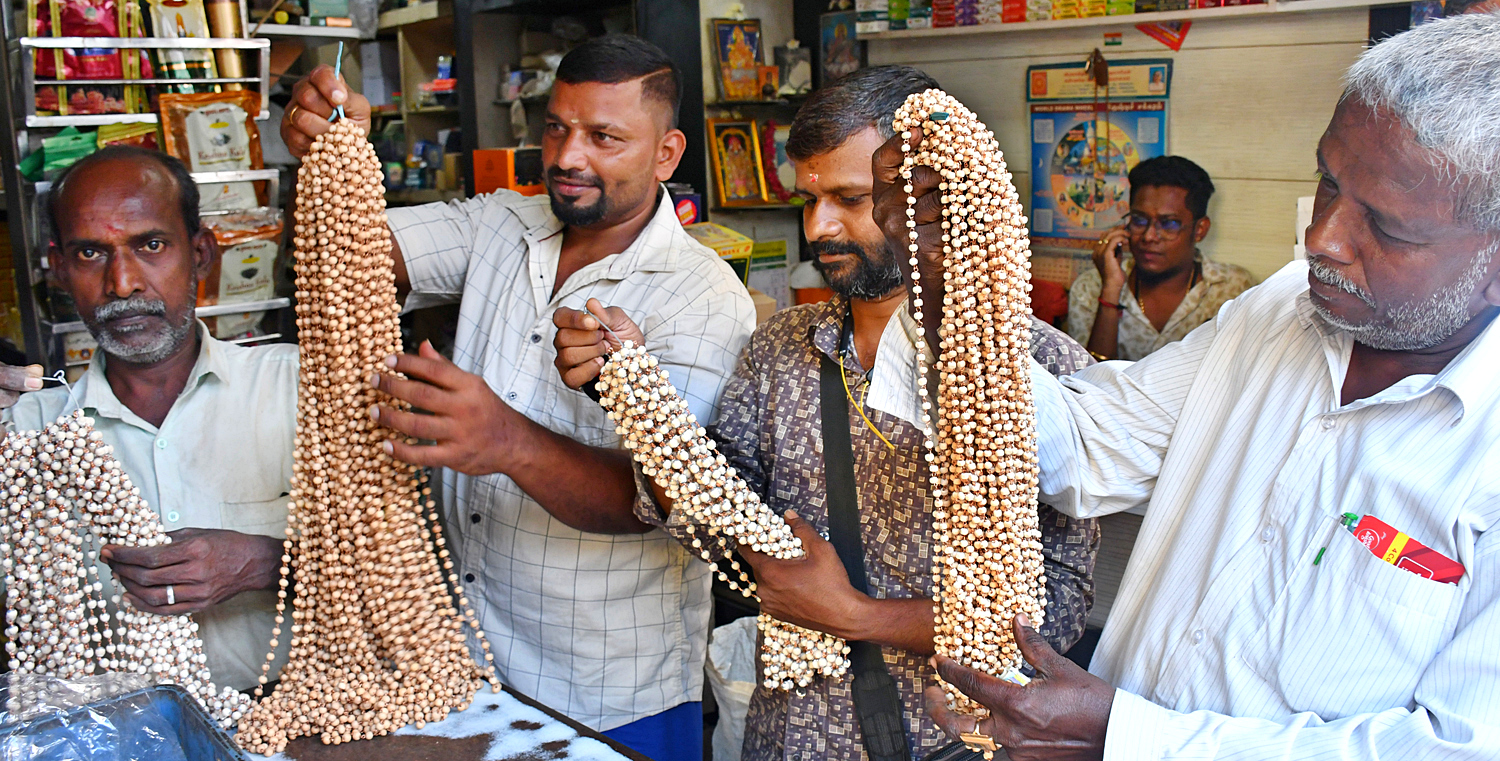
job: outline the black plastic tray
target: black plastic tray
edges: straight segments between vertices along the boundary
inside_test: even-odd
[[[108,719],[149,707],[157,710],[176,731],[178,741],[188,761],[247,761],[245,754],[188,693],[176,685],[160,685],[128,693],[65,712],[48,714],[32,721],[0,725],[0,749],[26,736],[35,736],[67,726],[98,722],[98,718]]]

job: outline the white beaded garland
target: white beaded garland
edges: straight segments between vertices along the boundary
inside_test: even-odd
[[[294,233],[300,361],[296,446],[275,627],[260,682],[264,686],[282,634],[293,582],[289,661],[281,670],[280,685],[241,721],[236,739],[244,749],[263,754],[281,751],[290,739],[316,734],[329,745],[383,735],[413,722],[419,727],[467,707],[482,680],[499,690],[492,655],[458,579],[427,490],[420,488],[416,468],[385,455],[382,446],[393,434],[370,419],[370,405],[403,406],[367,385],[371,374],[389,372],[382,361],[401,349],[390,234],[386,224],[381,168],[372,145],[352,122],[343,118],[315,140],[300,169]],[[463,623],[467,621],[482,650],[484,665],[473,662]]]
[[[122,596],[123,587],[112,577],[107,591],[98,569],[100,546],[162,546],[172,540],[83,411],[74,411],[41,430],[10,433],[0,447],[0,468],[5,474],[3,507],[0,511],[0,565],[6,574],[6,647],[13,672],[76,679],[110,670],[146,675],[158,682],[179,684],[225,727],[240,719],[250,704],[249,698],[236,690],[213,686],[195,623],[187,616],[162,616],[141,612]],[[9,695],[9,711],[27,711],[28,694],[21,689]]]
[[[1017,613],[1025,613],[1036,627],[1043,623],[1045,589],[1036,503],[1038,483],[1034,411],[1029,374],[1029,245],[1020,203],[994,135],[960,102],[938,89],[911,96],[894,116],[894,129],[908,140],[918,126],[924,135],[915,151],[905,144],[901,173],[910,218],[916,213],[911,174],[917,166],[930,166],[941,175],[940,194],[945,291],[936,365],[938,383],[935,421],[931,402],[922,402],[936,535],[935,574],[939,579],[935,645],[938,653],[997,676],[1023,663],[1009,623]],[[945,683],[951,708],[981,716],[985,709]],[[918,280],[918,232],[908,219],[912,279]],[[926,352],[918,352],[918,382],[926,386],[929,370]],[[921,285],[913,286],[917,323],[921,326]]]
[[[725,555],[737,544],[782,560],[803,557],[803,546],[784,519],[767,508],[725,460],[653,356],[626,340],[602,368],[598,385],[601,405],[645,474],[658,482],[674,504],[672,523],[682,523],[694,539],[692,543],[722,581],[749,598],[754,596],[755,586],[735,560],[728,561],[740,578],[732,580],[712,558]],[[766,688],[787,690],[808,686],[818,676],[838,677],[847,672],[850,648],[841,638],[789,624],[761,614],[757,623],[762,636],[763,683]]]

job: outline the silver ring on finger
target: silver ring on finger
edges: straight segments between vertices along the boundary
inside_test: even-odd
[[[167,606],[171,606],[176,604],[175,593],[174,589],[172,585],[167,585],[166,590]],[[977,726],[977,718],[976,720],[976,728]]]

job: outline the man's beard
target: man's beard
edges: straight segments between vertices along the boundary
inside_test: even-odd
[[[555,216],[566,225],[576,227],[587,227],[602,221],[609,213],[609,201],[602,178],[576,171],[562,171],[554,166],[546,171],[548,192],[551,208]],[[552,189],[552,183],[558,180],[566,180],[572,183],[582,185],[592,185],[598,189],[599,197],[593,204],[585,206],[576,205],[560,198]]]
[[[810,246],[814,257],[812,263],[822,276],[830,289],[848,298],[877,299],[886,296],[901,285],[902,277],[894,253],[886,243],[882,242],[876,246],[865,246],[849,241],[823,240],[810,242]],[[824,254],[854,255],[853,267],[844,262],[825,264],[819,257]]]
[[[1381,351],[1416,351],[1428,349],[1447,340],[1474,317],[1469,311],[1469,302],[1475,290],[1486,275],[1492,258],[1500,245],[1498,241],[1477,254],[1470,268],[1459,282],[1450,287],[1443,288],[1424,300],[1379,310],[1372,295],[1352,282],[1317,257],[1309,257],[1308,262],[1313,277],[1322,283],[1350,294],[1377,310],[1376,316],[1362,323],[1349,322],[1333,314],[1314,298],[1313,303],[1315,310],[1330,325],[1349,334],[1358,343]]]
[[[85,322],[99,346],[107,355],[132,364],[153,364],[169,357],[180,348],[189,336],[194,326],[194,311],[190,308],[175,322],[169,314],[164,301],[141,297],[112,301],[94,309],[92,316],[85,316]],[[135,316],[156,316],[165,318],[167,324],[158,328],[132,327],[122,330],[109,326],[110,321]],[[134,341],[123,340],[126,335],[138,339]]]

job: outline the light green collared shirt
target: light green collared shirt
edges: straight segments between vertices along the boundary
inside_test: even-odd
[[[116,397],[104,374],[104,352],[98,352],[84,376],[73,387],[73,392],[141,494],[159,515],[166,532],[186,528],[226,529],[275,537],[284,537],[294,438],[298,372],[297,346],[240,347],[213,339],[200,322],[201,352],[186,384],[159,429],[137,416]],[[275,612],[275,594],[271,591],[248,591],[196,615],[214,683],[245,690],[256,685],[268,649]],[[73,410],[68,390],[58,387],[25,394],[4,417],[20,430],[38,429]],[[285,659],[290,636],[284,636],[270,675],[275,678]]]

